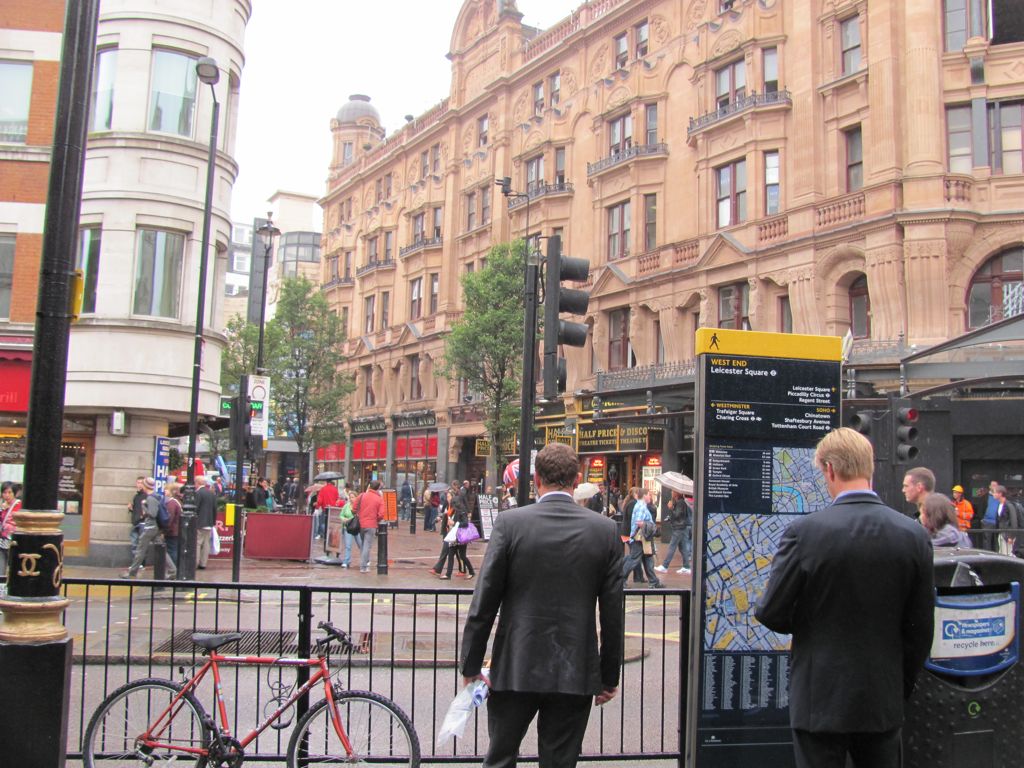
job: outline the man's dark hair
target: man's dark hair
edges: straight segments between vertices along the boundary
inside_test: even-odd
[[[544,447],[536,456],[535,465],[536,472],[544,485],[555,488],[568,489],[573,487],[579,472],[579,461],[575,452],[567,445],[560,443],[552,443]]]
[[[380,489],[381,485],[381,481],[376,479],[370,481],[369,486],[371,490],[376,491]]]
[[[935,475],[931,470],[925,467],[916,467],[907,471],[906,475],[910,477],[912,481],[921,485],[929,493],[933,493],[935,486]]]

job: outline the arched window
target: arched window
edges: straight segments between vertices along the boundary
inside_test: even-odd
[[[849,306],[850,328],[852,336],[856,339],[870,338],[870,299],[866,275],[862,275],[852,282],[849,289]]]
[[[970,285],[967,298],[968,310],[968,329],[979,328],[989,324],[1024,312],[1024,248],[1016,248],[997,255],[984,264],[975,274]]]

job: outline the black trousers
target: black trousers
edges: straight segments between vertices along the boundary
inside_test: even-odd
[[[482,768],[514,768],[517,764],[519,748],[530,724],[537,715],[539,768],[574,768],[577,764],[593,701],[593,696],[553,693],[549,694],[491,690],[487,702],[490,744]]]
[[[846,768],[850,766],[857,768],[901,768],[901,728],[879,733],[814,733],[793,729],[796,768]]]

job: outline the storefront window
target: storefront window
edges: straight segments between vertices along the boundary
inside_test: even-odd
[[[84,523],[84,506],[87,448],[83,440],[63,439],[60,448],[60,466],[58,480],[58,510],[65,515],[62,525],[65,541],[77,541],[83,539]],[[26,437],[22,434],[0,433],[0,482],[13,482],[20,488],[24,481]]]

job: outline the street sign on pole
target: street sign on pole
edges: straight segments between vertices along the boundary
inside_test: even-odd
[[[268,417],[270,405],[270,376],[249,375],[248,392],[252,409],[252,414],[250,424],[250,434],[264,438],[268,436]]]

